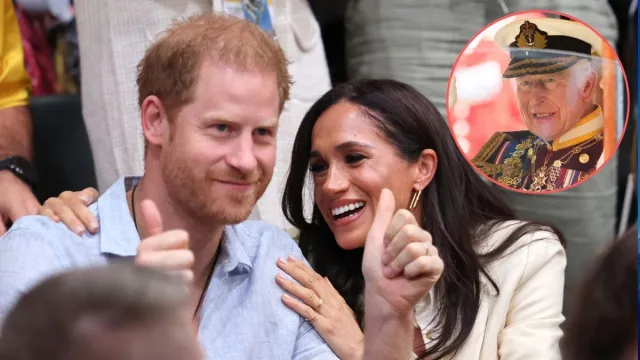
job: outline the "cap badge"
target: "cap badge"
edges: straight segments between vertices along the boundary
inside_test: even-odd
[[[518,47],[521,48],[527,48],[525,47],[542,49],[546,47],[547,41],[547,33],[539,29],[536,24],[534,24],[526,20],[520,27],[520,31],[515,39]]]

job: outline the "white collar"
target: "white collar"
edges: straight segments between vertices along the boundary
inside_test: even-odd
[[[596,109],[578,121],[572,128],[557,139],[552,142],[552,149],[555,151],[576,145],[577,144],[587,140],[601,132],[603,128],[603,116],[601,107],[597,105]]]

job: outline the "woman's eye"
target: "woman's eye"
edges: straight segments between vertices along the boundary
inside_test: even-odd
[[[349,164],[353,164],[358,162],[364,159],[365,158],[363,155],[359,154],[350,154],[345,157],[345,161]]]
[[[310,172],[315,173],[317,173],[323,171],[325,168],[324,164],[319,164],[315,163],[317,164],[310,164],[309,168]]]

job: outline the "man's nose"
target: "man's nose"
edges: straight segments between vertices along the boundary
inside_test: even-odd
[[[530,103],[533,105],[537,105],[542,104],[545,100],[546,99],[548,90],[544,87],[544,85],[539,82],[534,82],[531,90],[530,97]]]
[[[257,166],[257,160],[254,151],[254,144],[252,134],[243,134],[237,138],[230,150],[230,152],[227,156],[227,161],[230,166],[244,173],[251,173]]]

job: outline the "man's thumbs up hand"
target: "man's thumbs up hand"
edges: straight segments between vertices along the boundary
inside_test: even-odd
[[[173,230],[165,232],[161,215],[155,204],[150,200],[143,200],[140,205],[140,209],[142,217],[142,231],[147,237],[143,239],[139,245],[135,261],[137,265],[155,268],[180,273],[190,284],[194,277],[192,269],[194,261],[194,254],[189,248],[189,236],[187,232],[183,230]]]

